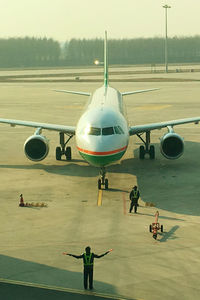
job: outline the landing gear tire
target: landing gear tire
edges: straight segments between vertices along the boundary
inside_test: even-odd
[[[56,160],[59,160],[60,162],[62,154],[61,147],[56,147]]]
[[[108,180],[106,177],[105,179],[106,173],[105,167],[101,167],[100,172],[100,177],[98,181],[98,189],[102,189],[101,188],[103,185],[106,191],[108,188]]]
[[[68,135],[68,138],[66,142],[65,139],[65,133],[63,132],[59,132],[59,138],[60,136],[59,142],[60,140],[60,146],[58,147],[56,147],[56,160],[61,160],[62,155],[65,155],[66,156],[66,160],[69,161],[70,161],[72,156],[71,153],[71,147],[66,147],[67,144],[73,136],[74,135]]]
[[[108,179],[106,177],[105,182],[105,188],[107,191],[108,187]]]
[[[148,155],[149,153],[149,158],[151,159],[155,159],[155,149],[153,145],[150,145],[150,131],[147,131],[146,133],[146,137],[144,139],[140,136],[143,134],[137,134],[137,135],[141,140],[144,144],[145,145],[140,146],[139,151],[139,158],[144,160],[146,152]]]
[[[150,160],[151,159],[155,159],[155,147],[152,145],[151,144],[149,151]]]
[[[100,191],[101,187],[101,179],[99,179],[98,182],[98,188]]]
[[[71,160],[71,147],[67,147],[65,152],[66,160],[69,161]]]
[[[145,149],[143,145],[141,147],[140,145],[139,152],[139,157],[140,159],[144,159],[145,153]]]
[[[152,232],[152,225],[149,225],[149,232]]]
[[[161,225],[161,231],[163,234],[163,225]]]

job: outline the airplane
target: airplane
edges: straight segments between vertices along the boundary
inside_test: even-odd
[[[160,150],[164,157],[168,159],[177,159],[184,153],[184,142],[182,137],[174,132],[174,126],[189,123],[199,124],[200,117],[188,118],[148,124],[129,126],[126,116],[126,112],[123,100],[123,96],[153,91],[157,90],[156,88],[124,92],[120,93],[117,89],[109,86],[108,69],[108,59],[107,32],[105,32],[104,49],[104,84],[93,93],[63,90],[55,90],[55,91],[78,95],[88,96],[89,100],[86,108],[78,121],[76,126],[71,126],[51,124],[27,121],[4,119],[0,118],[0,123],[10,124],[12,126],[26,126],[36,128],[35,133],[29,137],[24,144],[24,151],[27,158],[35,162],[43,160],[49,154],[49,143],[47,138],[41,134],[43,130],[50,130],[59,132],[60,138],[60,146],[56,147],[56,160],[60,160],[64,154],[68,162],[72,159],[71,151],[71,147],[67,145],[71,138],[75,136],[76,140],[76,146],[83,159],[93,166],[100,168],[100,175],[98,181],[98,189],[102,189],[102,185],[107,191],[108,187],[108,178],[106,178],[106,167],[122,158],[126,151],[128,146],[130,136],[136,135],[143,143],[139,149],[139,158],[144,159],[147,153],[151,159],[155,159],[155,148],[150,142],[150,135],[152,130],[167,128],[168,132],[163,135],[160,140]],[[145,137],[141,137],[144,133]],[[64,139],[67,135],[67,140]]]

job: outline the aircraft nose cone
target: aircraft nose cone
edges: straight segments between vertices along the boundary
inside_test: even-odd
[[[116,136],[110,137],[111,136],[103,137],[95,137],[95,139],[92,135],[88,140],[87,143],[83,143],[83,144],[77,147],[82,157],[92,165],[100,167],[108,165],[120,159],[124,154],[127,148],[127,143],[123,143],[116,138]]]

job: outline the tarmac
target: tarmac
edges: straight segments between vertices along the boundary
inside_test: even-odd
[[[16,127],[0,124],[0,218],[1,222],[0,239],[0,287],[5,299],[30,299],[80,299],[103,299],[107,297],[114,299],[168,300],[169,299],[181,300],[199,299],[200,291],[200,196],[200,125],[190,124],[174,127],[175,132],[184,137],[185,149],[183,156],[176,160],[167,160],[160,152],[160,139],[168,130],[157,130],[151,133],[151,142],[155,145],[156,157],[153,161],[147,157],[140,161],[138,151],[141,141],[136,137],[131,137],[128,149],[121,161],[107,168],[110,189],[99,195],[97,184],[99,170],[83,161],[75,147],[75,138],[70,141],[72,148],[72,162],[55,160],[55,149],[59,142],[59,133],[48,131],[42,132],[50,141],[50,151],[48,156],[43,162],[35,163],[28,160],[23,151],[24,141],[35,132],[32,128]],[[82,91],[93,91],[101,85],[97,82],[45,83],[6,83],[0,83],[0,117],[5,118],[44,122],[67,125],[75,125],[87,101],[87,97],[55,93],[52,89],[64,89]],[[114,82],[110,84],[121,92],[149,88],[161,88],[153,92],[124,97],[130,125],[135,125],[154,122],[200,116],[200,73],[191,73],[163,74],[167,80],[176,75],[177,81],[137,82]],[[95,260],[94,283],[94,291],[86,295],[83,288],[82,261],[62,255],[63,251],[79,255],[89,245],[94,253],[101,254],[112,247],[113,251],[103,258]],[[129,214],[129,193],[133,185],[138,185],[142,196],[139,202],[138,214]],[[154,215],[158,209],[160,214],[159,222],[164,225],[164,233],[155,241],[149,231],[149,226],[154,220]],[[19,196],[22,192],[25,202],[45,202],[49,207],[19,207]],[[178,82],[179,77],[187,79],[195,79],[195,81]],[[155,202],[155,207],[145,207],[145,202]]]
[[[38,284],[34,284],[26,282],[8,280],[0,279],[0,284],[1,296],[4,300],[17,299],[26,299],[33,300],[37,299],[52,300],[56,299],[63,300],[61,299],[84,300],[104,300],[113,299],[124,300],[120,297],[107,295],[99,294],[93,291],[89,292],[89,291],[74,290],[67,288],[62,288],[51,286],[47,286]]]

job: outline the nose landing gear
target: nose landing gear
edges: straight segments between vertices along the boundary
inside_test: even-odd
[[[98,189],[101,189],[102,185],[104,185],[106,190],[108,189],[108,180],[106,177],[105,179],[106,173],[105,167],[102,167],[100,170],[100,178],[98,180]]]

